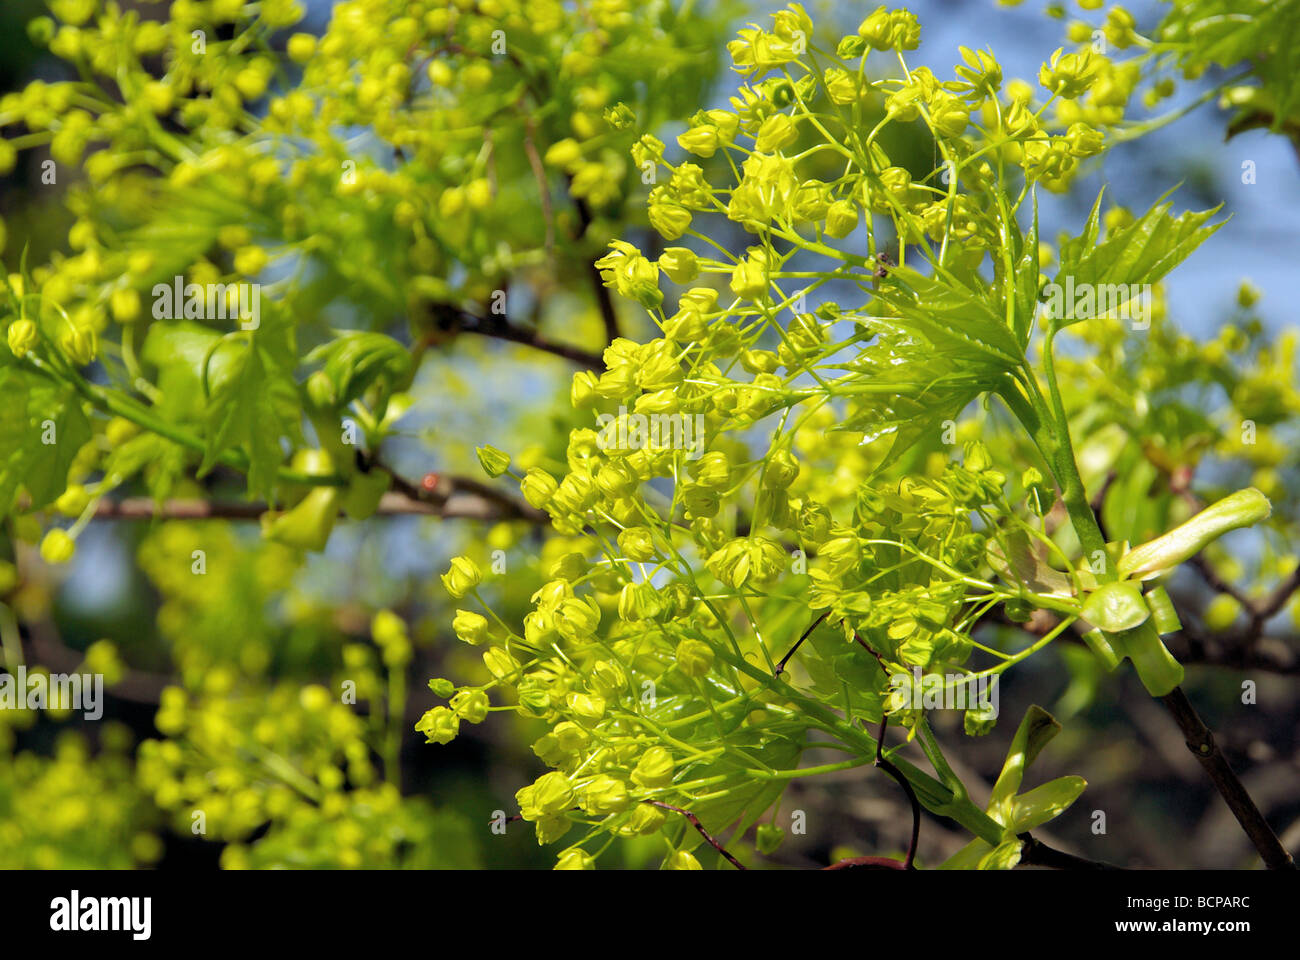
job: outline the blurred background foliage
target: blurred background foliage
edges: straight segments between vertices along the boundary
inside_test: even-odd
[[[695,109],[726,101],[726,39],[767,6],[610,3],[592,5],[621,46],[615,52],[548,59],[546,43],[519,48],[545,65],[521,89],[495,76],[443,78],[454,102],[412,105],[355,83],[327,117],[298,101],[270,107],[260,93],[291,74],[333,82],[331,62],[363,62],[385,77],[390,3],[307,4],[302,24],[266,27],[238,77],[244,101],[207,97],[182,124],[209,162],[198,167],[181,151],[98,193],[94,169],[42,184],[40,165],[58,145],[22,151],[0,185],[4,265],[53,264],[43,282],[85,292],[96,323],[121,322],[148,364],[145,324],[133,325],[120,277],[140,292],[173,273],[258,276],[273,287],[302,353],[340,328],[389,333],[423,356],[403,419],[385,435],[384,458],[397,475],[443,484],[477,472],[474,444],[519,451],[520,467],[563,463],[570,426],[568,351],[598,355],[614,325],[635,338],[648,324],[630,304],[603,300],[589,266],[613,237],[631,238],[651,257],[664,243],[645,223],[646,190],[627,149],[646,129],[670,141]],[[323,554],[270,542],[246,519],[94,520],[68,568],[42,565],[22,518],[12,519],[0,590],[21,627],[5,627],[6,656],[57,671],[102,671],[109,690],[104,720],[0,710],[0,867],[549,867],[554,859],[526,826],[494,834],[488,824],[542,768],[528,746],[546,727],[506,711],[444,746],[428,747],[412,726],[435,701],[426,678],[482,676],[481,658],[451,633],[452,603],[436,580],[452,555],[467,554],[492,570],[483,593],[507,621],[519,622],[548,569],[571,545],[524,522],[411,516],[339,524]],[[1274,499],[1268,531],[1231,537],[1208,558],[1231,591],[1189,568],[1171,585],[1187,628],[1172,640],[1203,713],[1287,845],[1300,844],[1300,650],[1293,599],[1261,620],[1242,605],[1293,575],[1299,530],[1295,333],[1282,323],[1297,294],[1295,209],[1300,179],[1288,117],[1296,102],[1276,32],[1255,32],[1179,63],[1193,72],[1172,103],[1191,103],[1251,58],[1263,92],[1206,105],[1084,170],[1073,192],[1044,202],[1044,238],[1080,221],[1103,181],[1116,202],[1142,209],[1173,181],[1184,180],[1185,204],[1226,202],[1233,219],[1159,297],[1151,331],[1089,323],[1062,365],[1085,478],[1111,538],[1140,542],[1176,523],[1200,500],[1253,483]],[[1065,648],[1003,678],[1001,711],[1010,719],[1043,702],[1066,726],[1038,773],[1083,775],[1089,792],[1048,838],[1097,860],[1154,867],[1242,866],[1250,852],[1176,732],[1132,676],[1108,677],[1083,647]],[[856,769],[792,785],[783,808],[807,810],[808,835],[791,837],[771,862],[799,867],[901,848],[909,814],[892,781]],[[994,47],[1009,73],[1031,79],[1076,18],[1102,18],[1092,5],[934,1],[910,4],[927,29],[918,57],[940,74],[950,70],[960,44]],[[122,493],[235,501],[243,491],[236,473],[221,467],[195,482],[171,447],[121,429],[103,442],[132,462]],[[25,24],[49,11],[39,0],[10,0],[0,7],[0,91],[76,76]],[[799,456],[853,493],[875,454],[850,434],[831,434]],[[948,754],[965,782],[986,795],[1015,728],[1010,721]],[[996,412],[980,407],[962,416],[957,440],[983,440],[1001,464],[1033,460]],[[280,137],[293,172],[259,168],[257,142],[239,135],[248,110]],[[92,209],[123,241],[88,266],[75,227]],[[922,129],[887,150],[920,178],[935,166],[933,146]],[[919,862],[938,863],[965,839],[927,820]],[[868,10],[814,2],[808,7],[833,40]],[[937,474],[950,453],[937,439],[917,445],[897,469]],[[294,29],[337,38],[304,58],[285,46]],[[571,21],[549,3],[532,10],[540,36]],[[629,840],[618,855],[628,867],[652,862],[643,842]],[[1169,5],[1132,5],[1141,26],[1155,29]],[[505,291],[510,335],[495,325],[494,292]],[[1258,681],[1258,707],[1240,706],[1242,677]],[[81,0],[51,0],[56,15],[75,22]],[[164,4],[118,4],[149,19],[165,17]],[[605,112],[622,102],[636,115],[628,129]],[[1241,184],[1242,160],[1256,164],[1258,183]],[[220,0],[187,5],[219,20]],[[1106,834],[1092,832],[1092,810],[1107,812]],[[360,178],[333,188],[348,160]],[[495,203],[480,204],[478,182],[491,182]],[[938,716],[940,738],[963,737],[950,723]],[[145,248],[163,255],[144,265],[130,257]],[[354,683],[355,706],[331,692]],[[203,551],[205,576],[192,576],[195,550]],[[270,266],[249,251],[275,250]],[[735,250],[747,235],[731,223]]]

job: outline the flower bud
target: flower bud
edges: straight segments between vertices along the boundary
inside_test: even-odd
[[[703,870],[699,862],[690,852],[682,850],[676,850],[664,860],[662,868],[668,870]]]
[[[90,501],[90,495],[82,484],[69,484],[65,490],[55,501],[55,508],[65,517],[77,517],[85,510]]]
[[[140,314],[141,306],[139,292],[133,288],[125,287],[114,290],[110,299],[110,309],[115,320],[120,323],[129,323],[135,320]]]
[[[620,812],[628,807],[631,801],[629,797],[626,783],[608,775],[602,774],[594,778],[583,788],[579,800],[580,806],[590,816],[600,816]]]
[[[582,473],[569,473],[562,481],[552,497],[548,506],[551,511],[561,514],[584,514],[591,506],[597,495],[597,490],[591,477]]]
[[[460,599],[477,587],[483,578],[481,572],[476,563],[467,557],[459,556],[451,560],[448,572],[441,576],[441,581],[449,594],[455,599]]]
[[[677,141],[683,150],[704,158],[712,157],[722,142],[718,128],[711,124],[703,124],[692,128],[677,137]]]
[[[565,638],[573,643],[592,637],[599,625],[601,615],[599,606],[593,598],[569,598],[559,604],[554,616],[555,629]]]
[[[559,870],[595,870],[595,865],[594,859],[584,851],[578,848],[573,848],[564,852],[559,858],[554,869]]]
[[[575,691],[567,694],[566,701],[567,708],[579,719],[593,724],[603,718],[606,708],[606,701],[602,696],[580,693]]]
[[[577,724],[570,721],[563,721],[555,726],[552,732],[556,739],[559,747],[565,754],[574,754],[584,749],[590,740],[590,734]]]
[[[777,113],[768,117],[759,128],[756,138],[755,149],[761,153],[773,153],[791,144],[797,139],[798,133],[795,122],[789,115],[782,113]]]
[[[653,620],[661,615],[663,607],[658,592],[651,582],[625,584],[620,594],[618,609],[620,619],[627,621]]]
[[[670,247],[665,250],[658,260],[660,269],[667,275],[672,282],[683,285],[696,279],[699,272],[698,258],[694,251],[683,247]]]
[[[46,563],[54,565],[66,563],[71,560],[75,552],[75,540],[63,529],[56,528],[50,530],[43,539],[40,546],[40,555]]]
[[[511,460],[510,456],[502,451],[490,445],[475,448],[481,466],[488,476],[494,478],[500,476],[508,470]]]
[[[485,617],[475,612],[458,609],[453,619],[452,628],[460,640],[471,645],[480,645],[487,639],[489,628],[489,622]]]
[[[484,653],[482,658],[485,666],[492,675],[498,679],[504,679],[513,675],[519,670],[519,663],[503,648],[494,646],[487,649]]]
[[[828,236],[838,239],[846,237],[857,228],[859,221],[858,210],[851,200],[841,199],[832,203],[828,209],[826,216],[825,232]]]
[[[768,459],[763,474],[763,485],[767,488],[777,490],[784,490],[788,488],[800,472],[800,465],[788,450],[782,449],[772,454]]]
[[[464,690],[451,697],[450,707],[460,718],[472,724],[481,723],[486,717],[489,711],[490,703],[487,693],[481,690]]]
[[[1079,158],[1085,158],[1101,153],[1104,147],[1104,135],[1101,130],[1081,122],[1077,122],[1070,125],[1066,133],[1065,137],[1072,155]]]
[[[95,331],[89,327],[74,326],[60,337],[59,346],[62,351],[75,366],[85,366],[94,360],[97,354],[97,337]]]
[[[666,823],[667,815],[662,809],[646,803],[640,803],[631,815],[618,829],[619,835],[624,837],[645,836],[656,832]]]
[[[415,727],[417,731],[425,734],[426,742],[444,744],[448,743],[456,737],[459,731],[460,717],[446,706],[440,706],[427,710]]]
[[[617,538],[620,549],[625,557],[635,561],[646,562],[653,560],[657,555],[652,532],[647,527],[631,527],[622,531]]]
[[[552,564],[548,574],[554,579],[566,581],[570,583],[579,579],[587,572],[589,566],[585,557],[581,553],[571,552],[564,555]]]
[[[737,297],[750,300],[758,300],[768,292],[768,282],[766,274],[766,264],[751,256],[739,261],[734,268],[730,282],[730,288]]]
[[[9,349],[15,356],[20,359],[33,349],[39,340],[38,332],[34,322],[27,319],[17,319],[10,324],[7,333],[7,341]]]
[[[598,399],[596,391],[597,376],[589,370],[574,374],[571,390],[571,403],[575,409],[584,409],[594,406]]]
[[[593,665],[589,679],[591,685],[603,696],[610,698],[615,697],[627,688],[628,684],[627,676],[622,666],[614,660],[602,660]]]
[[[550,609],[539,609],[526,613],[523,619],[524,635],[526,641],[531,645],[537,647],[546,647],[554,640],[556,633],[554,614]]]
[[[534,467],[528,470],[521,484],[521,490],[525,499],[529,504],[538,509],[544,508],[554,495],[558,487],[558,483],[553,476],[543,469]]]
[[[572,138],[565,138],[554,143],[547,150],[544,157],[545,165],[564,169],[572,172],[582,160],[582,149],[580,144]]]
[[[651,226],[667,240],[675,240],[682,236],[690,226],[692,219],[692,213],[680,204],[664,201],[658,201],[649,203],[648,216]]]
[[[698,483],[702,486],[719,490],[724,489],[730,484],[731,474],[729,461],[727,455],[721,451],[711,451],[689,466],[689,470]]]
[[[856,33],[872,48],[879,51],[889,50],[893,45],[894,25],[888,10],[883,6],[878,8],[861,22]]]
[[[562,772],[554,771],[543,775],[532,784],[523,788],[516,792],[516,800],[519,805],[521,814],[525,820],[534,821],[546,816],[554,816],[565,812],[572,808],[574,801],[574,791],[568,779]]]
[[[371,621],[371,634],[377,645],[384,647],[396,643],[406,642],[407,638],[407,631],[405,623],[398,615],[386,609],[377,612]]]
[[[296,64],[305,64],[314,55],[317,45],[317,39],[314,35],[307,33],[295,33],[289,37],[287,44],[286,51],[290,59]]]
[[[443,678],[433,678],[428,681],[428,686],[431,692],[436,696],[445,699],[450,698],[456,691],[456,686],[451,680]]]
[[[535,823],[535,833],[538,843],[542,845],[550,844],[561,838],[568,833],[572,826],[572,822],[567,816],[557,815],[541,817]]]
[[[908,195],[911,189],[911,174],[904,168],[895,166],[884,169],[880,173],[880,178],[884,192],[877,190],[872,191],[870,206],[872,210],[878,213],[890,213],[894,208],[890,201],[888,195],[892,195],[900,203],[906,205]]]
[[[634,783],[645,789],[654,789],[667,786],[672,782],[674,766],[672,756],[666,748],[656,745],[646,751],[632,772],[631,777]]]
[[[858,100],[862,92],[855,75],[839,67],[825,69],[823,76],[823,83],[826,89],[828,98],[835,104],[843,106],[852,104]]]
[[[707,643],[695,639],[687,638],[678,643],[675,653],[676,665],[685,675],[693,677],[701,677],[707,674],[712,667],[715,657],[714,651]]]

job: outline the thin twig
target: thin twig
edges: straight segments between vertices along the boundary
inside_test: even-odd
[[[598,304],[604,325],[607,342],[612,342],[620,336],[619,323],[611,294],[593,260],[588,265],[588,272],[592,285],[593,292]],[[578,215],[578,220],[573,236],[576,241],[584,237],[593,220],[592,212],[586,202],[581,197],[574,197],[573,201]],[[568,187],[572,189],[572,176],[568,180]]]
[[[451,333],[470,333],[526,346],[564,359],[592,370],[602,371],[606,368],[602,356],[579,347],[550,340],[534,329],[527,329],[512,325],[505,315],[491,314],[484,316],[478,316],[467,311],[447,305],[440,305],[433,316],[440,331]]]
[[[689,811],[662,801],[652,800],[644,800],[643,802],[681,814],[701,835],[713,848],[739,870],[749,869],[727,851],[705,828],[696,816]]]
[[[1033,837],[1027,832],[1018,836],[1024,842],[1019,863],[1021,865],[1039,866],[1062,869],[1101,871],[1112,871],[1125,869],[1108,863],[1090,860],[1058,850]]]
[[[1295,864],[1220,751],[1211,730],[1203,722],[1179,686],[1161,699],[1183,733],[1189,750],[1195,755],[1268,867],[1272,869],[1296,869]]]
[[[914,869],[914,860],[918,844],[921,815],[920,804],[912,787],[906,778],[883,754],[884,738],[888,722],[888,716],[883,714],[877,737],[875,765],[886,771],[903,789],[911,803],[913,818],[912,830],[908,849],[901,869],[910,870]]]
[[[106,498],[100,501],[93,516],[97,519],[148,520],[196,520],[205,519],[256,520],[270,508],[265,502],[214,501],[195,499],[172,499],[159,502],[147,497],[130,497],[116,500]],[[476,520],[527,519],[544,522],[545,518],[526,515],[519,509],[503,508],[499,503],[472,495],[448,495],[441,505],[422,499],[415,499],[402,492],[389,492],[382,497],[376,514],[385,516],[416,515],[438,516],[444,519],[472,519]]]
[[[777,665],[774,673],[774,677],[779,677],[784,671],[787,664],[803,643],[820,624],[827,618],[831,611],[828,609],[815,619],[804,632],[798,640]]]

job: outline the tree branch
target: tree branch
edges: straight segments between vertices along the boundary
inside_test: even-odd
[[[549,340],[538,331],[512,325],[505,315],[491,314],[485,317],[480,317],[450,305],[442,304],[434,312],[435,324],[440,331],[448,333],[470,333],[518,344],[551,354],[592,370],[603,371],[606,367],[602,356],[579,347]]]
[[[1189,749],[1196,757],[1270,869],[1297,869],[1294,860],[1285,849],[1220,751],[1211,731],[1200,718],[1181,688],[1177,687],[1169,694],[1160,698],[1182,731]]]
[[[742,863],[725,849],[721,843],[708,832],[696,815],[687,810],[662,801],[654,800],[645,800],[641,802],[681,814],[717,852],[739,870],[748,870]]]
[[[617,315],[611,294],[593,260],[588,265],[588,272],[592,285],[593,292],[599,307],[604,325],[607,343],[611,343],[620,336],[620,332]],[[578,215],[578,223],[574,233],[574,240],[582,238],[586,233],[593,220],[591,209],[582,198],[574,197],[574,202]],[[572,177],[568,176],[567,181],[570,191],[572,186]]]
[[[1123,868],[1104,862],[1090,860],[1058,850],[1035,838],[1028,833],[1017,835],[1024,843],[1019,864],[1026,866],[1039,866],[1060,869],[1101,871],[1123,870]]]
[[[420,489],[404,480],[394,479],[395,490],[383,495],[377,511],[378,515],[425,515],[451,519],[466,519],[490,521],[506,519],[523,519],[538,523],[549,522],[545,515],[496,493],[485,495],[482,491],[491,489],[461,478],[438,477],[433,490],[420,494]],[[130,497],[118,500],[102,499],[95,512],[96,519],[180,519],[185,520],[208,519],[255,520],[270,508],[264,502],[214,501],[199,499],[175,499],[158,502],[148,497]]]

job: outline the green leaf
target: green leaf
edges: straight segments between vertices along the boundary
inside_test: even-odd
[[[1012,837],[991,850],[979,860],[978,869],[983,870],[1011,870],[1019,863],[1024,842],[1017,838]]]
[[[1046,711],[1036,705],[1032,705],[1025,714],[1010,747],[1001,772],[992,792],[988,808],[989,815],[1000,823],[1010,825],[1011,800],[1019,790],[1025,772],[1044,746],[1061,731],[1060,724]]]
[[[14,367],[0,367],[0,394],[5,400],[0,406],[0,515],[11,511],[19,486],[25,487],[35,508],[42,508],[55,499],[66,489],[67,473],[78,451],[91,439],[92,431],[81,405],[80,397],[70,388]]]
[[[755,766],[734,755],[728,755],[709,762],[689,765],[680,779],[704,779],[721,775],[728,777],[729,792],[724,796],[689,805],[691,810],[711,833],[720,832],[748,812],[767,810],[789,784],[789,779],[764,780],[747,776],[744,771]],[[776,770],[786,770],[795,768],[803,749],[802,741],[775,734],[771,728],[758,729],[751,727],[736,731],[727,738],[729,745],[745,750],[750,756]]]
[[[889,270],[889,280],[877,290],[876,297],[898,312],[900,325],[940,348],[954,349],[957,356],[979,357],[986,363],[1005,368],[1015,367],[1023,357],[1022,349],[985,294],[979,295],[964,287],[924,275],[908,267],[894,267]]]
[[[1150,610],[1142,596],[1140,587],[1132,581],[1118,581],[1105,584],[1088,595],[1080,611],[1083,620],[1109,633],[1115,633],[1137,627],[1149,618]]]
[[[1021,585],[1036,593],[1065,597],[1071,597],[1074,592],[1073,583],[1066,574],[1049,566],[1047,546],[1037,539],[1031,542],[1028,533],[1020,529],[1010,529],[1001,537],[1005,543],[994,540],[989,541],[986,553],[990,566],[1012,586]],[[1005,550],[1009,557],[1003,555]]]
[[[1061,245],[1060,266],[1055,281],[1061,291],[1092,289],[1096,291],[1105,285],[1143,285],[1157,282],[1185,259],[1223,224],[1204,225],[1221,207],[1201,212],[1187,212],[1175,218],[1169,214],[1173,204],[1165,200],[1166,194],[1145,214],[1128,226],[1112,232],[1097,243],[1097,223],[1101,197],[1100,193],[1083,232],[1079,237],[1065,240]],[[1071,317],[1073,304],[1066,303],[1055,318],[1058,327],[1064,328],[1090,317]]]
[[[1022,352],[1027,346],[1031,335],[1033,319],[1037,310],[1039,290],[1039,221],[1036,189],[1033,193],[1032,223],[1030,232],[1022,237],[1017,225],[1013,235],[1017,249],[1012,253],[1017,255],[1014,262],[1015,278],[1015,308],[1014,312],[1015,334]]]
[[[156,322],[150,326],[141,351],[141,357],[157,370],[156,383],[163,397],[157,409],[176,421],[196,420],[201,417],[206,406],[202,390],[202,376],[205,359],[207,360],[209,387],[224,382],[238,362],[235,351],[224,348],[213,350],[214,345],[221,339],[221,334],[197,322],[184,320],[175,322]]]
[[[236,369],[211,395],[205,412],[206,444],[198,475],[202,476],[212,469],[227,450],[237,447],[244,449],[248,459],[248,489],[250,494],[273,499],[275,474],[283,458],[279,440],[282,434],[263,355],[255,343],[244,349]]]
[[[1012,803],[1011,828],[1017,833],[1023,833],[1055,818],[1067,809],[1082,793],[1088,784],[1083,778],[1076,776],[1065,776],[1041,785],[1016,797]]]
[[[864,433],[864,444],[891,436],[891,447],[876,469],[883,469],[944,420],[955,418],[976,396],[993,389],[1023,360],[1023,350],[1002,319],[987,288],[977,292],[954,281],[926,277],[911,268],[896,267],[875,294],[881,310],[875,315],[854,317],[876,339],[844,366],[850,373],[838,382],[853,402],[845,418],[835,429]]]
[[[373,413],[381,418],[389,394],[407,387],[412,373],[411,353],[405,346],[387,335],[371,332],[348,331],[339,333],[334,340],[315,349],[306,358],[307,364],[322,363],[322,369],[334,385],[337,405],[343,406],[375,387],[379,394]]]

